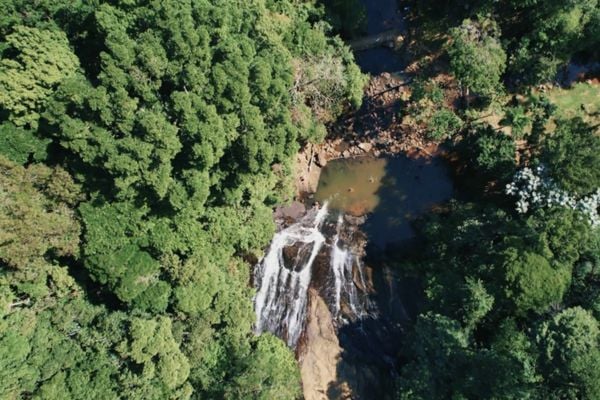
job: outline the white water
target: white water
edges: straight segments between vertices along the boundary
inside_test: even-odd
[[[311,211],[299,222],[275,234],[268,251],[266,255],[256,268],[255,280],[259,289],[255,297],[256,325],[255,329],[257,333],[269,331],[285,338],[289,346],[294,347],[303,330],[306,310],[308,288],[311,280],[313,262],[325,241],[325,236],[319,231],[328,212],[326,202],[321,209]],[[286,265],[286,260],[284,256],[284,249],[295,244],[299,245],[296,256],[291,265]]]
[[[327,242],[330,268],[327,287],[322,295],[327,299],[334,318],[343,322],[342,314],[353,319],[360,318],[366,314],[353,279],[353,267],[357,266],[359,279],[363,289],[365,284],[360,260],[342,240],[341,236],[344,225],[343,214],[338,217],[335,236],[328,241],[323,232],[323,228],[328,212],[327,202],[321,209],[309,211],[300,221],[275,234],[265,257],[260,261],[255,270],[255,284],[258,289],[254,301],[256,316],[255,332],[260,333],[269,331],[284,339],[290,347],[295,347],[304,329],[308,297],[308,289],[311,283],[313,264],[317,256]],[[347,304],[350,308],[342,310],[342,304]]]
[[[346,294],[348,304],[352,312],[354,318],[360,318],[365,312],[358,295],[353,278],[353,266],[356,265],[358,270],[361,281],[362,287],[365,287],[363,272],[363,266],[358,257],[355,256],[349,248],[345,246],[340,239],[340,235],[343,227],[343,215],[339,215],[335,235],[331,249],[330,260],[334,278],[334,315],[336,318],[340,317],[342,295]]]

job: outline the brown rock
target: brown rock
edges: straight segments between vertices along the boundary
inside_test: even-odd
[[[293,220],[297,220],[304,215],[306,211],[306,207],[303,203],[296,201],[292,201],[289,205],[277,207],[274,213],[275,219],[284,219],[289,218]]]
[[[298,195],[302,193],[312,193],[316,192],[321,172],[321,167],[314,162],[313,158],[311,158],[311,148],[304,148],[298,155],[296,158],[296,162],[294,167],[294,171],[296,186],[296,192]]]
[[[365,143],[360,143],[358,146],[361,150],[368,153],[369,152],[372,150],[373,146],[371,143],[367,142]]]
[[[328,155],[326,150],[325,149],[321,149],[321,150],[317,152],[315,157],[315,161],[318,166],[322,168],[322,167],[326,166],[328,159]]]
[[[329,387],[337,381],[337,365],[341,354],[341,350],[333,324],[332,316],[325,302],[314,289],[309,289],[309,300],[310,304],[307,316],[307,325],[305,331],[305,346],[300,358],[300,367],[305,400],[327,400]]]

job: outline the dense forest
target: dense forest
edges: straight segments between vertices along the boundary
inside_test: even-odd
[[[293,159],[304,144],[324,141],[329,125],[345,112],[360,106],[366,81],[344,40],[364,31],[365,15],[357,1],[245,0],[5,0],[0,5],[0,399],[301,399],[300,375],[293,352],[271,334],[253,335],[251,269],[275,232],[272,208],[292,198]],[[424,43],[410,53],[423,64],[411,83],[411,95],[400,113],[426,130],[429,140],[444,141],[459,161],[458,176],[468,194],[418,219],[419,249],[394,267],[423,281],[424,306],[403,340],[400,377],[396,383],[398,399],[600,399],[600,117],[583,106],[573,115],[537,87],[558,77],[573,58],[598,61],[600,44],[600,3],[596,0],[408,0],[412,34]],[[450,87],[435,78],[440,69],[452,79]],[[497,127],[484,118],[492,112],[500,116]],[[453,104],[446,100],[451,89],[458,93]],[[597,82],[592,100],[600,102]]]
[[[321,22],[322,11],[311,4],[293,1],[43,1],[13,0],[0,4],[0,197],[1,322],[0,335],[0,397],[64,399],[293,398],[299,395],[299,377],[293,355],[281,341],[269,335],[254,336],[248,260],[263,250],[274,230],[270,207],[289,196],[290,159],[304,142],[325,137],[324,123],[333,119],[345,108],[360,103],[364,79],[343,42],[327,36],[328,25]]]
[[[449,141],[461,164],[459,178],[469,193],[468,199],[453,202],[421,219],[417,225],[424,242],[416,256],[400,262],[400,268],[423,279],[426,303],[405,341],[404,361],[398,385],[398,399],[600,399],[600,175],[600,136],[598,110],[588,110],[584,104],[572,114],[537,86],[560,79],[571,59],[598,60],[600,33],[600,5],[596,0],[556,1],[413,1],[413,22],[440,60],[457,84],[459,108],[453,107],[444,101],[445,88],[426,67],[413,87],[408,113],[424,124],[431,138]],[[600,92],[595,85],[590,101],[597,106]],[[492,115],[500,120],[494,127]]]

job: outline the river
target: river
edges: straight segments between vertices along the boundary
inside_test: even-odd
[[[456,194],[450,170],[444,159],[438,156],[417,158],[398,155],[378,158],[371,156],[330,161],[322,170],[317,191],[305,201],[308,210],[293,221],[284,223],[255,269],[254,280],[257,290],[255,304],[257,333],[268,331],[280,336],[300,357],[306,399],[393,399],[394,382],[397,378],[403,333],[418,312],[422,291],[418,281],[400,276],[389,260],[397,260],[402,253],[412,249],[416,238],[412,222],[419,216],[438,204],[444,203]],[[396,0],[364,0],[368,15],[368,34],[376,34],[385,30],[403,28],[403,21],[397,9]],[[357,61],[365,73],[375,74],[402,70],[403,64],[397,53],[388,48],[375,48],[355,54]]]
[[[366,248],[363,256],[364,268],[370,277],[369,312],[367,316],[339,326],[337,333],[342,352],[338,365],[338,381],[348,383],[355,398],[368,399],[382,399],[391,398],[394,380],[397,376],[398,367],[397,362],[401,347],[401,338],[404,330],[417,313],[422,294],[418,281],[400,276],[389,260],[406,251],[410,251],[416,238],[412,221],[432,207],[453,197],[455,191],[450,171],[444,159],[440,157],[414,159],[399,155],[394,157],[349,159],[330,162],[323,171],[315,199],[322,201],[329,199],[329,209],[338,209],[344,213],[366,215],[366,220],[359,226],[366,238]],[[337,397],[333,391],[330,398]]]
[[[367,35],[375,35],[391,29],[405,30],[405,23],[400,11],[397,0],[361,0],[367,12]],[[355,53],[355,58],[357,63],[363,72],[373,75],[377,75],[386,72],[396,72],[404,69],[404,62],[398,52],[386,47],[379,47]]]

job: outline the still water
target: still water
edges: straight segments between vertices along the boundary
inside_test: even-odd
[[[367,217],[359,229],[365,234],[367,245],[364,261],[371,273],[372,290],[368,296],[371,313],[368,317],[337,327],[338,339],[343,352],[337,366],[338,380],[328,395],[330,399],[340,398],[334,389],[339,385],[347,384],[351,387],[353,398],[385,400],[394,398],[394,385],[399,373],[397,361],[401,348],[404,329],[411,323],[418,311],[422,292],[419,281],[401,275],[394,267],[400,254],[414,248],[416,237],[412,222],[436,205],[442,204],[455,195],[451,171],[443,158],[415,158],[400,155],[392,157],[381,158],[365,157],[330,161],[323,170],[315,198],[320,204],[327,203],[331,213],[342,213]]]
[[[329,207],[356,216],[367,215],[367,220],[363,228],[369,239],[369,243],[381,248],[410,238],[415,235],[410,223],[413,218],[423,213],[432,207],[453,197],[454,189],[449,170],[444,160],[438,157],[428,159],[403,156],[380,158],[367,157],[333,160],[323,169],[315,199],[322,203],[329,200]]]

